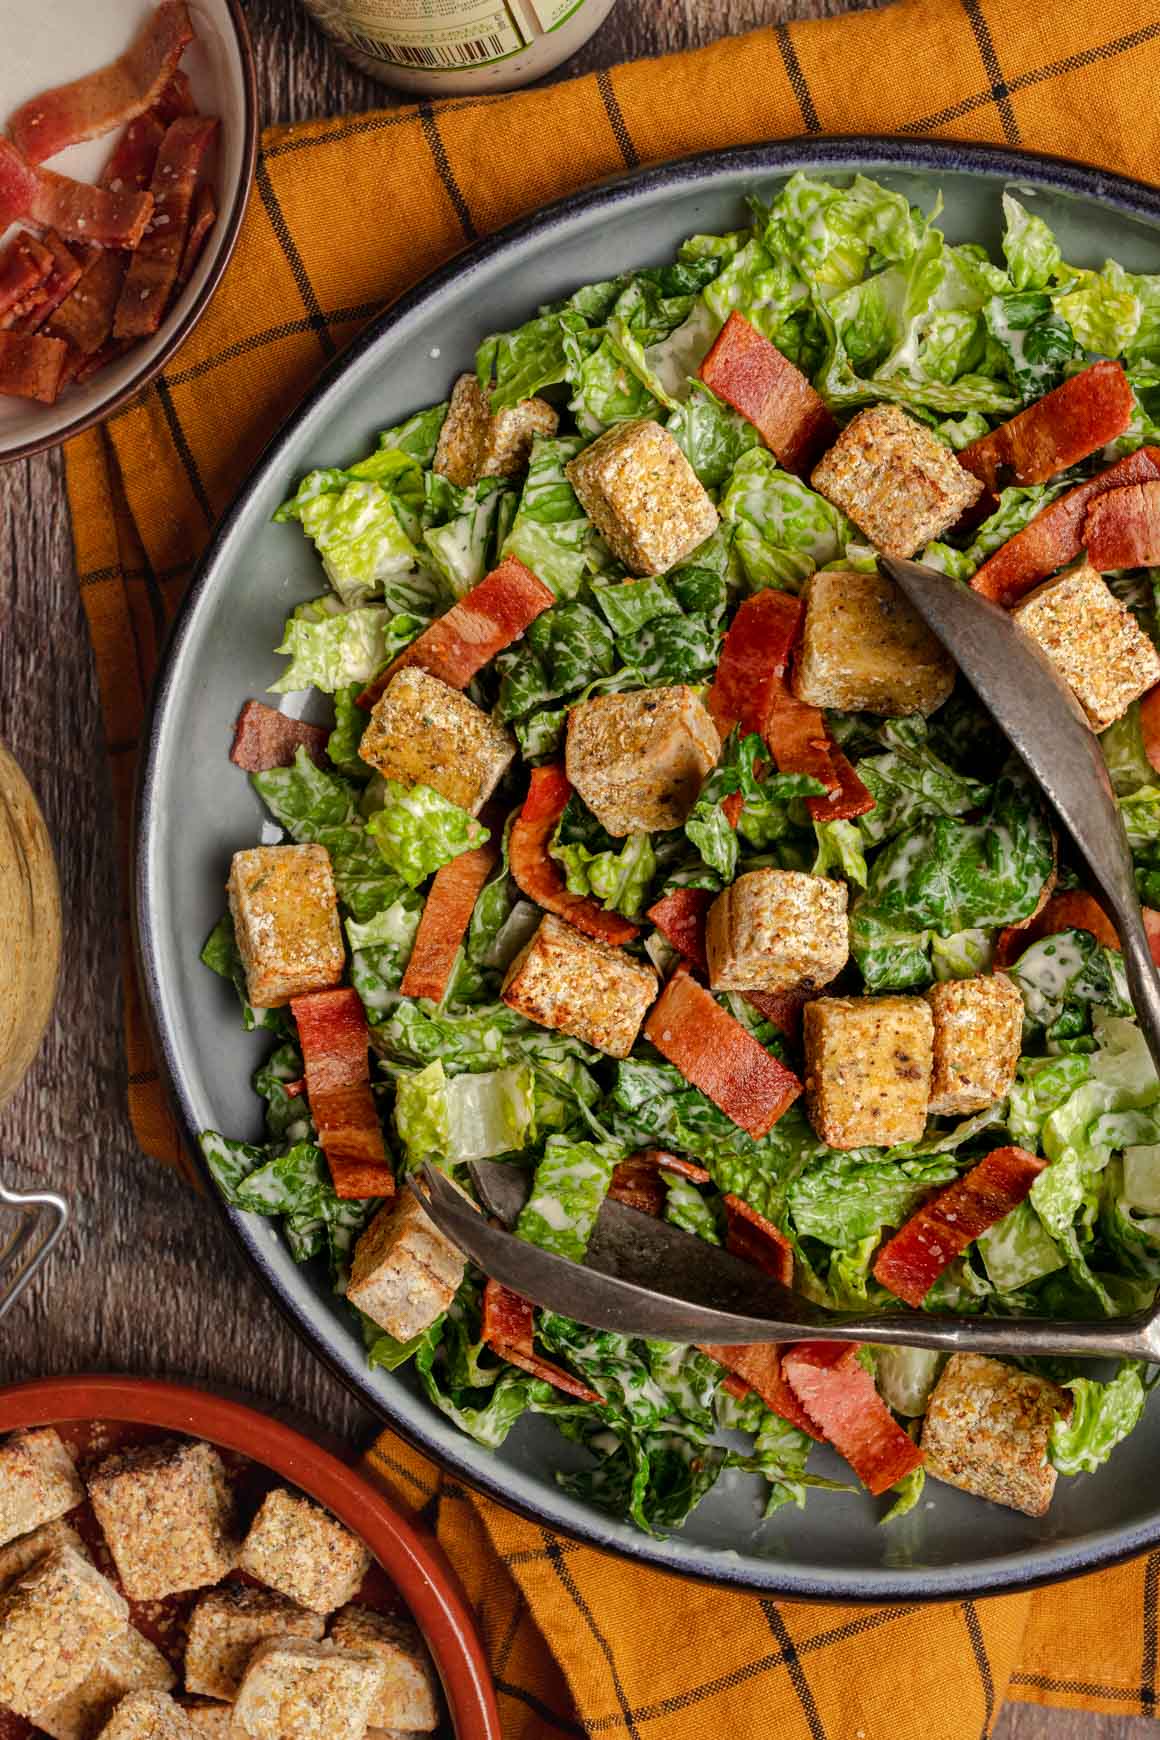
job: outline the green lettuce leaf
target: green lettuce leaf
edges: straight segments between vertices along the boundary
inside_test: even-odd
[[[989,334],[1003,352],[1010,378],[1026,404],[1059,386],[1071,361],[1083,357],[1070,326],[1055,309],[1049,295],[1026,291],[1011,295],[994,296],[985,306],[984,317]]]
[[[1082,1377],[1071,1380],[1064,1385],[1073,1395],[1073,1408],[1070,1420],[1058,1419],[1052,1427],[1048,1451],[1049,1459],[1057,1470],[1066,1475],[1094,1472],[1108,1460],[1112,1451],[1137,1426],[1143,1411],[1145,1395],[1139,1362],[1123,1361],[1114,1379],[1106,1384]]]
[[[485,478],[462,493],[454,514],[445,523],[430,527],[424,533],[425,547],[455,598],[461,598],[484,578],[491,566],[496,544],[495,535],[505,503],[514,502],[514,493],[503,478]]]
[[[625,1157],[625,1149],[614,1143],[574,1142],[563,1136],[551,1135],[547,1140],[533,1180],[532,1189],[514,1229],[518,1237],[581,1263],[596,1219],[608,1190],[616,1163]]]
[[[595,896],[607,910],[619,912],[635,920],[643,914],[648,892],[656,872],[657,862],[650,834],[641,831],[617,840],[609,836],[575,793],[570,798],[549,845],[549,854],[564,868],[567,886],[572,893]]]
[[[398,1074],[395,1119],[409,1169],[432,1157],[456,1164],[519,1151],[535,1140],[534,1076],[530,1065],[524,1064],[489,1072],[467,1073],[448,1078],[438,1059],[419,1072]]]
[[[376,593],[385,577],[404,572],[418,564],[418,552],[400,523],[393,498],[378,482],[355,480],[336,491],[320,490],[300,503],[296,514],[306,535],[314,542],[334,591],[345,605],[358,605]]]
[[[1058,273],[1062,263],[1062,255],[1051,229],[1041,217],[1031,212],[1009,193],[1004,191],[1002,202],[1005,224],[1002,247],[1014,288],[1018,291],[1043,291]]]
[[[815,569],[833,561],[857,535],[840,511],[794,476],[779,469],[773,456],[764,447],[741,454],[719,504],[723,522],[734,531],[734,546],[752,590],[767,586],[796,592]]]
[[[405,884],[389,870],[359,811],[360,789],[344,779],[317,767],[301,747],[292,766],[251,775],[252,783],[272,813],[296,843],[321,843],[329,853],[340,901],[357,921],[364,922],[393,905],[405,892]]]
[[[1014,1291],[1064,1267],[1066,1259],[1043,1225],[1030,1200],[1025,1200],[980,1236],[977,1243],[988,1277],[996,1289],[1002,1292]]]
[[[758,447],[761,440],[752,424],[718,399],[700,381],[694,381],[686,399],[672,410],[666,419],[666,427],[685,454],[701,482],[707,489],[716,490],[727,482],[742,454]]]
[[[330,694],[356,683],[360,690],[426,626],[426,618],[407,613],[399,614],[386,605],[363,605],[344,610],[336,598],[327,595],[297,606],[285,622],[282,640],[275,652],[289,657],[292,663],[268,692],[281,693],[318,688]]]
[[[400,883],[395,899],[363,923],[349,918],[344,926],[352,953],[351,982],[362,1000],[369,1021],[373,1022],[397,1002],[397,992],[411,954],[423,907],[422,898]]]
[[[588,577],[611,566],[611,554],[583,512],[563,468],[586,445],[581,437],[535,438],[529,468],[514,521],[499,554],[517,556],[559,599],[575,599]]]
[[[366,828],[390,868],[411,888],[417,888],[426,878],[458,855],[487,841],[490,832],[466,811],[423,783],[408,787],[390,778],[384,781],[384,805],[367,819]]]

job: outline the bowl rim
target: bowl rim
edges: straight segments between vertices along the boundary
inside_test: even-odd
[[[437,1543],[424,1537],[375,1482],[297,1429],[246,1404],[192,1384],[110,1374],[86,1374],[26,1381],[0,1388],[0,1432],[102,1419],[154,1427],[204,1439],[257,1461],[316,1498],[360,1536],[399,1590],[436,1660],[458,1740],[500,1740],[501,1733],[494,1686],[473,1613],[456,1574]]]
[[[254,182],[260,130],[256,59],[241,0],[224,0],[240,56],[243,90],[241,167],[225,219],[219,248],[203,284],[180,319],[176,320],[154,356],[117,391],[60,428],[7,447],[0,440],[0,466],[50,450],[111,417],[152,383],[201,319],[233,255]]]
[[[773,1558],[760,1561],[694,1543],[676,1559],[643,1533],[626,1540],[598,1510],[588,1508],[582,1522],[565,1519],[546,1497],[524,1500],[504,1479],[505,1468],[464,1437],[462,1454],[454,1454],[425,1425],[427,1412],[409,1418],[389,1410],[369,1383],[360,1345],[349,1335],[349,1350],[327,1345],[309,1310],[276,1275],[246,1215],[223,1202],[200,1152],[192,1103],[185,1089],[179,1045],[165,1023],[157,918],[152,908],[152,849],[162,796],[157,769],[166,707],[187,680],[181,656],[201,598],[212,585],[218,560],[257,483],[292,441],[300,422],[321,409],[358,358],[437,299],[445,287],[476,268],[593,210],[617,208],[668,187],[685,187],[732,174],[849,173],[888,170],[986,174],[1097,202],[1129,217],[1160,225],[1160,188],[1074,159],[992,145],[886,135],[805,135],[703,151],[608,177],[562,196],[471,244],[390,303],[325,367],[260,452],[215,528],[175,616],[158,671],[138,763],[131,898],[134,940],[146,1014],[189,1150],[212,1201],[278,1308],[320,1361],[374,1414],[427,1456],[509,1511],[592,1547],[695,1581],[781,1599],[873,1604],[944,1601],[1041,1587],[1122,1562],[1160,1543],[1160,1504],[1147,1522],[1114,1526],[1076,1540],[1021,1548],[966,1566],[956,1563],[914,1570],[889,1567],[804,1569]]]

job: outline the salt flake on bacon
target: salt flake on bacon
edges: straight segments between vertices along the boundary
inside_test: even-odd
[[[192,116],[179,118],[168,127],[158,152],[151,185],[154,204],[152,218],[133,255],[116,310],[112,334],[117,338],[145,337],[156,331],[168,305],[183,257],[198,174],[204,158],[216,137],[219,122],[213,117]]]

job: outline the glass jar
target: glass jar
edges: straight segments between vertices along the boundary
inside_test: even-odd
[[[0,743],[0,1107],[15,1091],[39,1047],[54,1001],[60,957],[60,907],[58,882],[52,847],[40,809],[18,765]]]

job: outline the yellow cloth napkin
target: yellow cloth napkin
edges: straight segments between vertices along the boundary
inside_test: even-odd
[[[160,640],[211,528],[259,449],[317,372],[384,304],[468,242],[554,197],[605,175],[694,150],[806,133],[894,132],[1027,146],[1155,179],[1160,161],[1160,20],[1152,0],[1044,0],[906,0],[888,10],[776,27],[691,54],[630,66],[507,98],[453,99],[268,131],[246,220],[230,270],[197,331],[143,397],[66,449],[79,578],[97,660],[127,891],[132,771]],[[676,1740],[703,1734],[812,1740],[968,1740],[988,1734],[1005,1697],[1125,1714],[1155,1714],[1160,1554],[1049,1592],[926,1608],[847,1609],[826,1605],[784,1605],[685,1583],[604,1556],[525,1522],[444,1477],[390,1433],[370,1453],[375,1467],[438,1531],[480,1613],[509,1738],[556,1733]],[[126,907],[123,917],[130,1113],[143,1148],[191,1173],[146,1034],[133,973]]]

